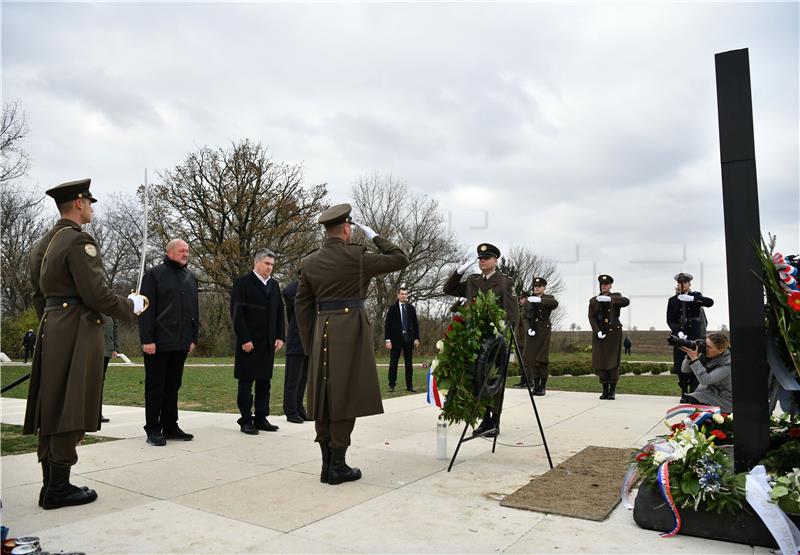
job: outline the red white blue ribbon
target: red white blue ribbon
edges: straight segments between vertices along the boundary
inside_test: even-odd
[[[681,414],[685,414],[689,415],[689,419],[695,424],[698,425],[715,414],[719,414],[721,411],[720,407],[707,405],[681,404],[670,409],[666,412],[665,419],[669,420],[669,419]]]
[[[669,461],[666,461],[659,467],[657,475],[657,483],[662,496],[672,512],[674,517],[675,523],[673,530],[669,532],[660,534],[661,537],[668,538],[677,535],[680,530],[682,522],[677,506],[670,491],[669,472]]]
[[[427,403],[431,405],[439,408],[443,408],[443,403],[440,395],[435,377],[434,377],[431,369],[429,368],[428,376],[427,381],[427,395],[426,399]]]

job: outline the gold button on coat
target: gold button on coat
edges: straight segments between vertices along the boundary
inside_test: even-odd
[[[64,302],[62,306],[64,307],[62,308],[66,308],[68,307],[68,303]]]

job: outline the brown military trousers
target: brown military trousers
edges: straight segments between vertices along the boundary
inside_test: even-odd
[[[605,370],[594,370],[599,379],[600,383],[616,384],[619,379],[619,367]]]
[[[72,466],[77,463],[78,458],[76,448],[83,438],[86,433],[82,431],[73,431],[48,435],[39,435],[37,454],[39,462],[49,461],[53,463]]]
[[[355,423],[355,418],[351,418],[339,420],[331,420],[329,408],[327,401],[328,396],[326,394],[326,401],[321,409],[317,412],[315,422],[316,437],[315,441],[322,444],[326,444],[332,449],[348,447],[351,443],[350,439]]]

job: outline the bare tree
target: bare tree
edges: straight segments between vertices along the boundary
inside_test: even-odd
[[[29,260],[31,251],[50,223],[50,219],[42,216],[41,210],[42,196],[35,190],[31,191],[10,183],[3,183],[0,189],[0,275],[2,275],[1,296],[3,318],[11,317],[23,311],[32,305],[33,288],[30,277]]]
[[[499,269],[514,280],[514,290],[517,295],[524,291],[529,293],[533,290],[533,279],[540,276],[547,281],[546,292],[557,297],[564,289],[564,284],[558,272],[556,263],[550,259],[538,255],[528,248],[523,246],[511,246],[503,256],[499,264]],[[558,308],[550,314],[553,328],[559,327],[564,315],[564,311]]]
[[[192,249],[192,263],[197,268],[199,280],[214,288],[229,290],[234,279],[251,268],[253,253],[260,247],[268,247],[278,254],[279,265],[275,275],[280,279],[308,252],[319,245],[321,231],[316,218],[325,207],[326,184],[304,187],[302,166],[273,161],[262,144],[245,139],[225,149],[204,147],[190,154],[182,164],[160,173],[162,182],[153,186],[152,230],[163,245],[174,236],[186,240]]]
[[[26,174],[30,164],[30,157],[22,144],[29,131],[26,114],[21,108],[19,100],[12,102],[4,103],[0,125],[0,183],[4,184]]]
[[[415,302],[424,303],[443,297],[442,287],[454,264],[461,262],[461,249],[448,227],[436,201],[423,194],[409,192],[407,184],[389,175],[375,175],[360,178],[352,190],[354,202],[354,219],[371,227],[381,235],[397,243],[408,255],[411,263],[405,269],[373,280],[370,308],[373,321],[380,322],[384,311],[395,300],[396,292],[401,284],[409,289]]]

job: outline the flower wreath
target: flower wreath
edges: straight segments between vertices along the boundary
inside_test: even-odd
[[[476,362],[487,340],[502,337],[507,341],[511,340],[505,321],[506,311],[497,304],[496,296],[490,292],[484,293],[480,292],[471,302],[461,307],[448,326],[443,339],[437,342],[437,348],[440,352],[431,364],[431,370],[440,388],[447,389],[446,399],[442,409],[441,418],[449,423],[465,422],[474,426],[487,408],[493,406],[493,399],[489,396],[477,397],[475,388]],[[490,366],[487,382],[497,377],[498,368]]]

